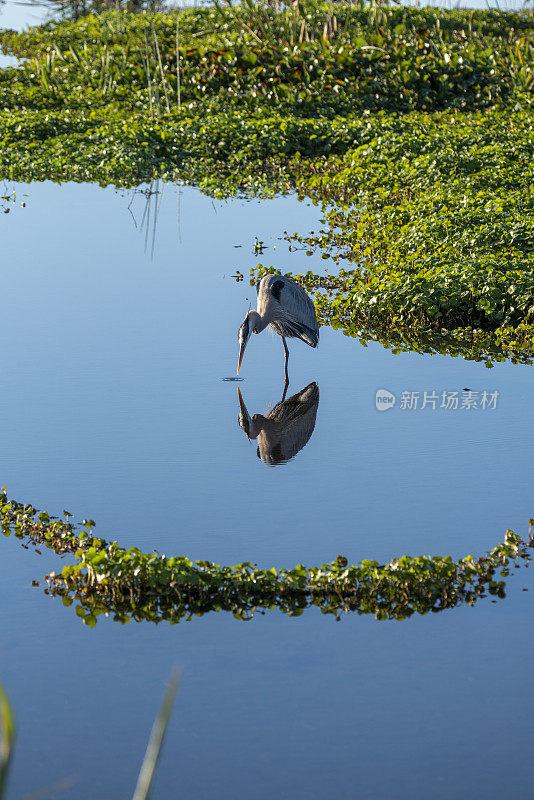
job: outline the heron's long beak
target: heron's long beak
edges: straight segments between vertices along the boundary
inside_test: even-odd
[[[238,391],[239,404],[240,404],[241,411],[248,419],[248,412],[241,393],[239,387],[237,387]]]
[[[238,396],[240,407],[240,413],[238,419],[238,423],[249,439],[255,438],[252,434],[251,427],[252,423],[244,401],[240,391],[239,387],[237,387],[238,391]]]
[[[246,343],[242,343],[240,349],[238,363],[237,371],[237,375],[239,375],[239,373],[243,357],[246,347]]]

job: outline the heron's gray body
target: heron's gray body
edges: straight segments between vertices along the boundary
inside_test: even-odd
[[[289,352],[285,338],[298,338],[313,348],[317,347],[319,339],[319,330],[314,305],[304,290],[296,283],[284,276],[274,275],[266,275],[257,284],[257,310],[249,310],[238,332],[238,339],[240,346],[237,374],[238,374],[247,343],[252,333],[260,333],[268,326],[281,336],[285,355],[285,392],[289,384],[288,367]]]
[[[317,347],[319,340],[319,330],[314,305],[304,289],[287,277],[278,275],[266,275],[257,284],[257,311],[268,323],[273,330],[283,337],[300,339],[313,348]]]

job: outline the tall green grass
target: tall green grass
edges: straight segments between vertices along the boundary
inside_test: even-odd
[[[5,800],[7,793],[7,784],[9,771],[13,753],[15,739],[16,727],[14,716],[9,699],[2,685],[0,683],[0,723],[1,727],[0,750],[0,800]]]
[[[179,674],[173,673],[168,682],[162,704],[155,720],[132,800],[148,800],[153,784],[165,736],[169,723],[180,678]],[[16,726],[13,712],[8,696],[0,683],[0,800],[7,800],[7,781],[14,748]],[[45,792],[41,797],[48,796]]]

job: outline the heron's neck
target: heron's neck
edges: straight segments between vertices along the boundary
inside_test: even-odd
[[[247,422],[246,435],[251,440],[255,439],[264,431],[269,432],[273,424],[269,419],[261,414],[255,414],[251,419],[247,414]]]
[[[256,333],[259,333],[264,330],[271,321],[272,321],[267,313],[262,316],[259,312],[255,310],[248,311],[248,316],[250,328],[252,330]]]

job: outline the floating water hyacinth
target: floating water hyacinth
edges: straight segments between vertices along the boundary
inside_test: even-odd
[[[47,577],[49,594],[61,597],[65,606],[75,605],[76,613],[87,626],[94,627],[101,613],[123,623],[136,620],[177,622],[214,611],[228,610],[239,620],[249,619],[256,613],[276,609],[293,616],[302,614],[306,608],[316,606],[324,613],[340,617],[341,613],[373,614],[379,620],[408,618],[415,613],[438,612],[464,603],[471,605],[488,595],[505,598],[505,577],[510,576],[510,566],[530,562],[532,538],[526,541],[512,531],[506,531],[505,540],[486,555],[477,559],[470,555],[455,562],[450,556],[402,556],[385,565],[369,559],[352,566],[342,555],[329,564],[308,568],[300,564],[291,569],[260,569],[249,561],[228,568],[208,561],[192,561],[185,556],[167,557],[156,553],[144,554],[137,548],[124,549],[116,542],[108,542],[92,535],[93,521],[87,521],[83,530],[70,523],[49,517],[48,513],[8,499],[5,493],[0,498],[1,524],[5,536],[11,533],[22,540],[45,545],[59,554],[72,553],[75,563],[65,565],[60,573],[51,572]]]
[[[479,11],[305,3],[287,8],[249,1],[234,7],[189,8],[178,13],[140,15],[112,12],[21,32],[1,31],[0,48],[22,59],[22,66],[0,71],[0,95],[0,176],[23,180],[84,180],[133,186],[157,177],[195,183],[216,195],[297,190],[325,208],[325,227],[318,233],[297,232],[293,238],[310,253],[317,251],[337,268],[315,297],[319,312],[333,323],[370,331],[382,329],[437,334],[460,330],[495,334],[497,343],[514,354],[532,348],[534,326],[534,251],[532,138],[534,129],[534,12]],[[264,252],[259,232],[254,253]]]

